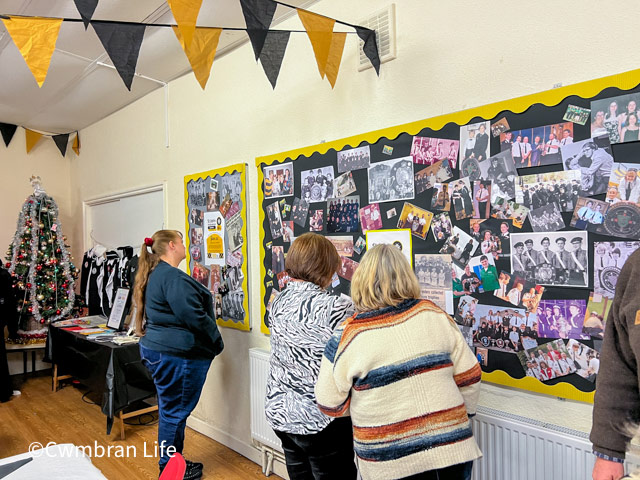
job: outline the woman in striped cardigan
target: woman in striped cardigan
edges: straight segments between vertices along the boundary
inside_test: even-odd
[[[470,479],[473,460],[480,457],[481,453],[473,437],[469,417],[475,413],[480,384],[481,368],[453,320],[432,302],[420,299],[420,289],[417,279],[405,257],[395,246],[379,244],[366,253],[352,279],[351,292],[357,313],[340,325],[326,346],[315,390],[319,409],[329,416],[351,415],[358,468],[364,480],[409,479]]]

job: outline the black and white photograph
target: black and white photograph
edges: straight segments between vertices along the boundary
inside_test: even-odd
[[[472,159],[477,162],[481,162],[485,160],[489,157],[489,138],[490,122],[486,121],[460,127],[460,163],[462,168],[465,160]],[[454,169],[456,165],[452,165]]]
[[[473,217],[473,211],[472,190],[470,184],[469,178],[466,177],[454,180],[449,183],[449,190],[451,205],[457,220]]]
[[[434,215],[431,225],[432,232],[435,240],[437,242],[443,241],[449,238],[452,232],[452,225],[451,220],[447,212],[442,212]]]
[[[187,190],[189,195],[188,200],[188,204],[194,206],[204,207],[207,201],[206,188],[207,188],[205,184],[204,179],[200,178],[197,181],[190,180],[187,185]]]
[[[410,200],[414,198],[414,177],[413,162],[410,156],[391,160],[379,162],[371,165],[368,171],[369,199],[369,203],[384,202],[403,200]]]
[[[640,246],[640,241],[634,241],[632,242],[594,242],[594,293],[608,298],[613,299],[619,275],[623,266],[631,254],[637,250]]]
[[[238,321],[243,320],[245,316],[243,305],[244,301],[244,292],[242,289],[230,292],[223,296],[221,302],[222,318],[227,318]]]
[[[510,131],[505,132],[500,135],[501,151],[511,151],[516,168],[526,168],[557,164],[562,162],[559,150],[561,146],[573,143],[573,130],[574,126],[572,122],[565,122],[556,124]]]
[[[474,158],[467,159],[461,164],[460,171],[460,175],[464,177],[469,177],[470,181],[483,180],[489,181],[496,184],[503,196],[509,198],[513,198],[515,194],[514,187],[514,183],[517,173],[510,151],[504,151],[483,160],[479,161]]]
[[[615,163],[614,161],[609,180],[607,195],[605,201],[612,204],[620,202],[640,203],[640,179],[637,174],[640,168],[640,164],[622,163]]]
[[[328,233],[347,233],[359,231],[359,210],[360,196],[350,196],[348,197],[330,199],[327,203],[327,217],[326,221]]]
[[[244,243],[244,238],[242,234],[242,230],[243,222],[242,216],[238,213],[226,221],[226,230],[228,250],[230,252],[234,251],[241,247]]]
[[[241,179],[241,174],[237,172],[232,174],[225,174],[219,181],[219,190],[222,198],[230,197],[233,204],[241,202],[241,197],[243,189],[243,185]],[[291,195],[293,191],[293,170],[291,166],[289,168],[291,174],[286,174],[290,180],[291,184],[291,187],[287,187],[291,190]],[[286,187],[282,186],[281,191]],[[278,178],[278,182],[280,182],[279,177]],[[284,183],[280,184],[284,185]]]
[[[303,199],[297,198],[297,196],[294,200],[292,209],[291,214],[291,218],[293,222],[301,227],[305,227],[309,209],[309,203]]]
[[[459,140],[444,139],[440,138],[420,137],[417,136],[413,138],[412,144],[411,155],[413,162],[417,164],[430,165],[442,160],[447,159],[451,162],[452,167],[455,168],[456,163],[458,156],[459,144]]]
[[[293,221],[289,220],[290,221],[284,221],[282,222],[283,226],[283,241],[287,243],[291,243],[295,240],[294,229]]]
[[[431,203],[431,210],[450,211],[450,204],[449,185],[445,183],[437,183],[433,185],[434,190],[432,194]]]
[[[581,196],[591,196],[606,193],[614,160],[608,135],[604,135],[574,143],[560,147],[564,170],[577,170],[581,172]]]
[[[581,193],[582,176],[580,170],[567,170],[516,177],[515,190],[515,198],[517,203],[521,204],[530,209],[536,209],[550,203],[556,203],[561,212],[572,212]]]
[[[441,183],[446,181],[453,177],[453,173],[448,159],[447,159],[434,163],[434,164],[415,173],[415,181],[416,195],[434,187],[437,183]]]
[[[538,324],[538,334],[540,338],[580,339],[586,336],[582,333],[587,303],[586,300],[542,300],[539,305],[537,310]]]
[[[314,169],[301,172],[301,193],[302,199],[306,200],[308,203],[323,202],[330,198],[334,197],[334,166],[328,166],[320,168]]]
[[[351,170],[337,177],[334,182],[336,195],[338,197],[344,197],[356,191],[356,186],[353,180],[353,176]]]
[[[527,207],[510,200],[506,200],[501,197],[492,200],[491,209],[491,217],[503,220],[511,220],[514,227],[521,229],[530,211]]]
[[[591,102],[592,121],[591,126],[591,135],[592,137],[604,134],[608,134],[611,144],[623,143],[635,141],[639,140],[638,118],[640,115],[638,108],[640,105],[640,94],[636,93],[632,93],[604,99],[595,100]]]
[[[474,206],[473,218],[480,219],[485,219],[489,218],[490,214],[491,182],[486,180],[476,180],[473,185],[473,208]]]
[[[451,255],[454,263],[457,267],[462,268],[468,263],[473,253],[477,249],[479,242],[474,239],[468,234],[456,226],[454,226],[451,235],[444,244],[439,253]]]
[[[566,227],[565,223],[557,203],[553,202],[538,208],[530,210],[528,217],[532,228],[534,232],[553,232],[558,231]]]
[[[202,227],[201,226],[203,225],[204,217],[204,211],[199,209],[193,208],[192,207],[190,214],[190,223],[194,225]]]
[[[274,198],[293,195],[294,187],[293,164],[289,162],[285,164],[269,166],[263,168],[264,180],[264,192],[266,198]]]
[[[269,222],[271,234],[271,238],[274,240],[281,237],[283,234],[283,227],[279,207],[278,203],[279,202],[275,201],[267,206],[267,218]]]
[[[565,113],[563,117],[563,120],[570,122],[576,123],[580,125],[585,125],[588,120],[590,116],[591,110],[589,109],[573,105],[568,105]]]
[[[429,300],[433,302],[441,308],[449,313],[453,314],[452,275],[452,263],[450,255],[426,254],[415,254],[415,272],[421,288],[421,298]]]
[[[464,327],[473,327],[475,323],[475,311],[478,306],[479,300],[469,295],[466,295],[461,297],[454,315],[454,319],[457,324]]]
[[[588,287],[588,277],[587,231],[570,231],[568,232],[521,233],[511,233],[511,272],[537,284],[551,286],[556,285],[578,287]]]
[[[491,218],[486,220],[476,219],[470,219],[470,235],[479,242],[479,249],[478,253],[490,255],[496,260],[506,257],[510,254],[510,236],[512,221]]]
[[[603,225],[607,212],[610,206],[608,203],[590,198],[579,197],[571,219],[570,225],[580,230],[586,230],[595,233],[605,233]]]
[[[341,173],[370,167],[370,146],[364,146],[337,152],[338,173]]]
[[[551,342],[520,352],[518,356],[522,365],[526,375],[537,379],[541,381],[545,381],[571,374],[576,372],[576,367],[569,356],[569,352],[562,339]]]

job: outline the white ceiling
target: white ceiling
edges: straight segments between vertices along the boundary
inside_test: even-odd
[[[127,89],[116,70],[99,64],[112,64],[91,25],[86,32],[82,22],[63,22],[45,83],[40,89],[19,51],[0,21],[0,122],[15,124],[50,133],[65,133],[81,129],[90,125],[162,86],[161,82],[167,82],[186,74],[192,74],[189,63],[171,28],[147,27],[141,49],[131,91]],[[97,20],[112,20],[164,24],[176,24],[166,0],[101,0],[93,17]],[[0,14],[50,17],[81,18],[72,0],[0,0]],[[245,28],[245,24],[239,0],[204,0],[198,19],[198,26],[208,26]],[[224,31],[221,36],[216,59],[248,41],[246,33],[242,31]],[[295,14],[295,10],[278,5],[271,27]],[[306,9],[318,0],[287,0],[288,4]]]

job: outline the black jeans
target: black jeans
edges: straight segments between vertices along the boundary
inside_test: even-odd
[[[274,430],[275,434],[281,439],[290,480],[356,480],[357,472],[354,460],[353,440],[351,419],[347,416],[333,421],[323,430],[315,434],[303,435],[293,434]]]
[[[473,461],[454,465],[445,468],[429,471],[403,478],[402,480],[470,480],[473,466]]]
[[[6,402],[11,398],[13,391],[12,382],[10,377],[7,357],[4,336],[3,334],[0,339],[0,402]],[[4,327],[0,328],[0,333],[4,334]]]

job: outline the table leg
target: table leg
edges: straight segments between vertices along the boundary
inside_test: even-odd
[[[125,440],[125,426],[123,414],[121,411],[119,414],[120,424],[120,428],[121,440]]]
[[[36,367],[36,351],[34,350],[32,350],[32,373],[35,373]]]
[[[27,369],[27,351],[23,351],[23,373],[26,374],[28,370]]]
[[[114,420],[114,419],[112,416],[108,416],[107,419],[107,430],[106,434],[109,435],[110,435],[113,426]]]

